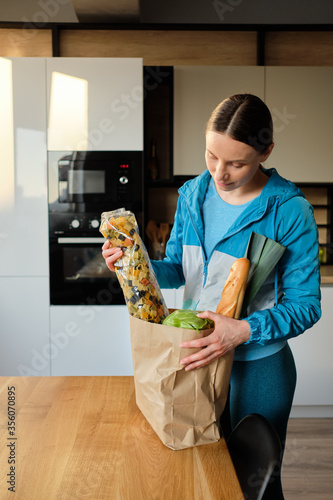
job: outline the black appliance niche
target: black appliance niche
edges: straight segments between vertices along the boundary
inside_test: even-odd
[[[99,231],[101,213],[123,207],[135,214],[141,233],[143,217],[143,170],[142,151],[127,151],[123,152],[111,151],[95,152],[48,152],[49,239],[50,295],[52,305],[119,305],[125,303],[116,275],[106,267],[101,251],[104,240]]]

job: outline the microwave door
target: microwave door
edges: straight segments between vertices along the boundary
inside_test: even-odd
[[[68,201],[71,202],[83,203],[84,201],[85,188],[84,175],[84,170],[80,169],[75,169],[73,168],[68,171],[68,180],[67,178],[68,184]]]
[[[69,173],[71,169],[72,162],[70,157],[60,158],[58,162],[58,195],[60,203],[68,203],[74,200],[69,200],[69,190],[68,179]]]
[[[101,169],[89,170],[82,168],[73,168],[68,171],[67,184],[68,202],[84,203],[93,199],[99,199],[105,197],[106,191],[106,186],[105,171],[102,164]]]

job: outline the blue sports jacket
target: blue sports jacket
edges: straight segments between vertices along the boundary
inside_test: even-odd
[[[274,343],[283,342],[302,333],[318,321],[321,315],[320,298],[320,269],[318,257],[318,232],[311,205],[307,201],[301,191],[292,183],[281,177],[275,169],[261,169],[270,177],[261,193],[242,213],[216,246],[211,255],[206,255],[203,244],[204,238],[204,230],[202,216],[202,207],[211,176],[208,170],[192,180],[185,183],[179,190],[179,197],[174,223],[166,249],[166,258],[162,261],[151,261],[161,288],[178,288],[185,284],[183,308],[215,311],[231,266],[237,258],[244,257],[251,232],[262,234],[282,244],[286,249],[278,265],[278,272],[272,272],[260,290],[248,309],[246,320],[250,323],[251,333],[250,340],[235,350],[256,349]]]

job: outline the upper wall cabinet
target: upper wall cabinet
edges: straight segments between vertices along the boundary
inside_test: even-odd
[[[274,126],[275,146],[270,158],[266,161],[266,166],[274,166],[280,174],[295,182],[333,182],[333,173],[331,147],[333,127],[332,125],[333,107],[332,91],[333,87],[333,67],[266,67],[266,77],[265,100],[272,114]]]
[[[1,152],[0,171],[0,276],[48,276],[48,261],[47,242],[48,222],[47,217],[46,118],[45,58],[21,58],[0,58],[0,148]]]
[[[232,67],[224,66],[175,66],[174,71],[174,175],[194,175],[199,174],[206,168],[205,161],[205,126],[214,108],[223,100],[230,95],[238,93],[252,93],[264,99],[264,67],[236,66]]]
[[[143,74],[142,59],[138,58],[48,58],[47,63],[47,107],[48,129],[48,150],[52,151],[95,150],[143,150]]]

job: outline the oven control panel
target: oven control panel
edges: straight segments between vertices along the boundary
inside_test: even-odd
[[[100,214],[64,214],[49,214],[49,224],[50,236],[54,236],[80,234],[100,235],[99,231],[100,223]]]
[[[100,225],[100,221],[97,217],[90,219],[85,216],[81,216],[83,217],[77,217],[72,219],[69,224],[69,229],[82,229],[86,230],[93,229],[98,229]]]

